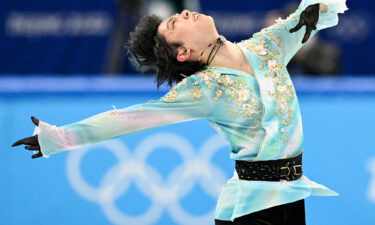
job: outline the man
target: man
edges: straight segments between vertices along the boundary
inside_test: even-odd
[[[308,179],[302,172],[302,161],[303,143],[302,122],[297,98],[286,67],[292,57],[313,34],[318,30],[336,25],[338,21],[337,13],[343,13],[346,9],[345,0],[327,1],[308,0],[302,1],[297,11],[284,20],[278,19],[276,24],[257,33],[251,38],[236,44],[228,41],[218,34],[212,17],[185,10],[178,14],[164,20],[154,16],[147,16],[142,19],[132,34],[128,46],[132,58],[142,72],[157,72],[158,88],[165,80],[169,84],[178,83],[161,99],[127,107],[123,109],[107,111],[78,122],[60,127],[52,126],[33,117],[32,120],[36,126],[33,136],[19,140],[13,146],[27,143],[26,149],[38,151],[32,157],[48,156],[55,153],[76,148],[132,133],[169,124],[204,118],[231,143],[231,159],[236,160],[234,175],[225,185],[218,200],[215,215],[215,224],[244,224],[301,225],[305,224],[304,203],[303,199],[311,195],[337,195],[333,191]]]

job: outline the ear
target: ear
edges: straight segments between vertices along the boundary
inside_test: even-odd
[[[185,61],[189,59],[191,55],[191,50],[187,48],[183,47],[180,47],[176,50],[178,51],[177,55],[177,59],[180,63],[181,62]]]

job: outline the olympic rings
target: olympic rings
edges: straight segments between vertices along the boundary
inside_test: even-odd
[[[219,168],[211,162],[213,155],[222,148],[229,149],[228,143],[219,135],[215,135],[207,139],[203,144],[199,151],[195,151],[191,144],[185,138],[173,133],[157,133],[142,140],[132,153],[124,143],[117,139],[100,143],[94,146],[86,147],[76,151],[69,153],[67,160],[67,176],[72,186],[81,196],[90,201],[98,203],[109,220],[115,224],[123,224],[130,225],[140,224],[144,225],[151,224],[155,224],[162,215],[166,211],[177,224],[211,224],[213,220],[213,209],[203,215],[193,215],[185,210],[180,204],[179,200],[187,196],[198,184],[210,196],[215,199],[217,198],[223,185],[228,178],[221,168]],[[84,180],[80,167],[81,162],[85,155],[97,146],[99,146],[112,153],[117,158],[117,163],[106,172],[97,188],[90,185]],[[115,201],[125,193],[132,183],[135,185],[141,193],[149,199],[151,203],[147,210],[140,215],[129,215],[117,208]],[[165,178],[154,168],[146,163],[151,153],[161,147],[166,147],[175,151],[181,157],[183,162],[179,165]]]

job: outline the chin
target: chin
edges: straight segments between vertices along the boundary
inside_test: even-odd
[[[208,15],[207,17],[211,20],[214,21],[213,17]]]
[[[204,18],[200,18],[205,20],[202,20],[206,22],[204,23],[214,24],[214,20],[213,17],[205,15]]]
[[[201,17],[200,19],[205,19],[213,20],[213,18],[209,15],[204,14],[200,14],[200,18]]]
[[[216,27],[214,19],[210,16],[209,15],[210,21],[212,23],[210,23],[213,29],[216,30]]]

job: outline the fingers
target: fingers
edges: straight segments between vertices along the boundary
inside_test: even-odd
[[[37,135],[35,135],[30,137],[24,138],[23,139],[16,141],[18,142],[13,143],[12,146],[13,147],[23,144],[33,145],[38,144],[38,139]],[[31,115],[31,119],[34,124],[34,125],[38,126],[39,125],[39,121],[36,117],[32,116]]]
[[[37,135],[35,135],[30,137],[24,138],[23,139],[16,141],[18,142],[13,143],[12,146],[13,147],[23,144],[27,144],[32,145],[38,144],[38,140]],[[31,119],[34,124],[34,125],[38,126],[39,125],[39,121],[36,117],[32,116],[31,115]]]
[[[34,145],[38,144],[38,140],[37,135],[35,135],[33,136],[24,138],[19,140],[12,144],[12,148],[13,147],[23,144]]]
[[[305,43],[309,38],[313,29],[313,27],[309,26],[307,26],[306,32],[302,41],[302,43]]]
[[[20,139],[22,140],[19,140],[11,145],[13,146],[11,147],[14,147],[22,144],[24,139]]]
[[[25,146],[25,149],[34,151],[36,150],[39,152],[33,155],[32,156],[33,159],[36,158],[42,157],[43,155],[40,150],[40,148],[38,140],[38,135],[34,135],[34,136],[27,137],[19,140],[12,144],[12,147],[14,147],[22,144],[29,145],[31,146]],[[33,123],[37,126],[39,125],[39,120],[33,116],[32,115],[31,119]]]
[[[311,5],[306,8],[301,14],[300,16],[300,20],[296,27],[290,30],[290,32],[294,32],[301,28],[303,26],[301,25],[306,25],[306,31],[304,36],[302,40],[302,44],[306,42],[309,38],[311,34],[312,30],[314,30],[316,29],[316,25],[318,21],[319,17],[319,4],[317,3],[318,4]]]
[[[39,121],[36,117],[32,116],[31,115],[31,119],[33,123],[37,126],[39,125]]]
[[[33,160],[35,158],[42,157],[43,156],[41,152],[37,152],[39,153],[32,155]]]
[[[31,146],[25,146],[25,149],[32,150],[40,150],[40,146],[38,145],[33,145]]]
[[[288,31],[291,33],[298,31],[301,27],[305,25],[304,21],[301,19],[300,19],[297,25],[293,28]]]

